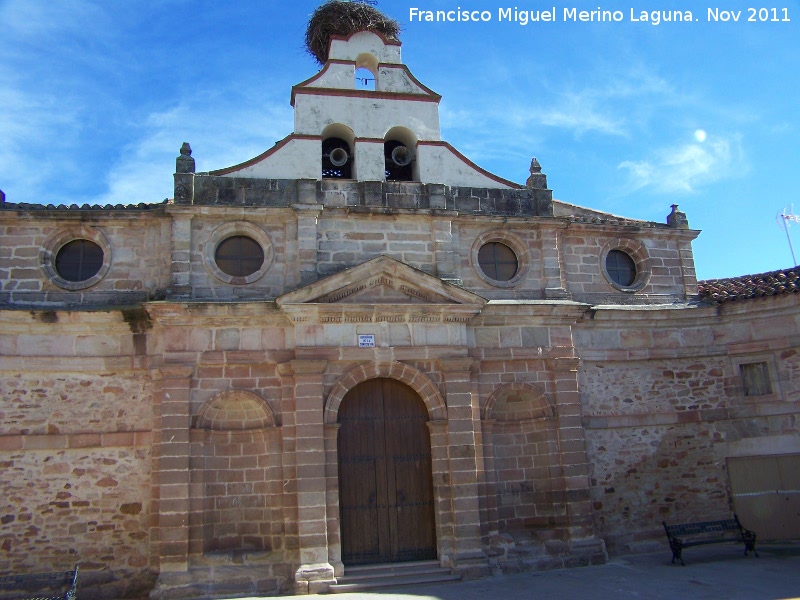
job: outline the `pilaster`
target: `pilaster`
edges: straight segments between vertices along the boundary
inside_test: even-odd
[[[309,182],[304,180],[298,182],[298,191],[300,203],[292,206],[297,216],[297,256],[299,264],[301,286],[317,280],[317,225],[319,216],[323,209],[322,205],[316,204],[316,197],[310,193]]]
[[[153,496],[157,505],[157,546],[160,573],[179,572],[188,570],[189,539],[190,483],[190,387],[194,367],[186,365],[166,365],[157,370],[157,375],[160,379],[154,405],[156,415],[154,437],[154,469],[153,480],[155,488]]]
[[[486,505],[483,511],[485,515],[483,520],[487,535],[492,536],[498,534],[497,495],[497,480],[495,464],[494,438],[494,429],[495,421],[486,419],[481,422],[482,434],[482,439],[484,451],[484,481],[482,487],[482,497],[485,498]]]
[[[685,298],[688,299],[698,294],[699,290],[692,249],[691,240],[680,238],[678,244],[682,277],[683,281]]]
[[[335,576],[344,576],[344,565],[341,558],[341,532],[339,514],[338,451],[338,436],[341,425],[338,423],[324,425],[326,463],[325,467],[326,477],[327,532],[328,540],[328,559],[334,570]]]
[[[294,377],[295,420],[296,448],[295,454],[297,478],[297,512],[300,565],[295,574],[295,593],[300,594],[325,592],[330,584],[335,582],[334,567],[329,563],[328,546],[326,452],[324,417],[323,374],[327,365],[327,360],[294,360],[290,362]]]
[[[585,438],[581,415],[578,381],[579,358],[571,357],[550,359],[549,364],[554,380],[555,397],[557,408],[559,447],[563,472],[568,522],[567,530],[570,540],[592,538],[595,534],[592,519],[590,495],[589,469]]]
[[[450,485],[449,461],[447,425],[447,421],[429,421],[427,424],[430,432],[432,468],[435,507],[436,531],[437,545],[443,566],[452,566],[452,557],[455,552],[454,542],[455,534],[454,530],[453,497]]]
[[[191,298],[191,262],[192,214],[180,211],[172,212],[171,251],[171,298]]]
[[[565,274],[563,267],[562,247],[561,240],[563,229],[551,227],[541,227],[541,246],[544,280],[544,297],[548,299],[568,299],[570,295],[567,289]]]
[[[470,358],[440,359],[448,413],[448,438],[450,479],[452,491],[454,545],[452,558],[454,567],[488,569],[487,558],[482,548],[479,491],[479,473],[482,467],[478,462],[479,454],[476,447],[479,442],[480,413],[478,395],[474,389],[471,371],[474,361]]]
[[[444,280],[451,281],[455,278],[456,268],[456,256],[454,250],[454,234],[451,220],[437,219],[433,223],[433,230],[436,267],[436,273],[438,277]],[[435,187],[433,184],[429,184],[429,188]]]

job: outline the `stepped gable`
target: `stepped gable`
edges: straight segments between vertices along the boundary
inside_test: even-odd
[[[714,303],[718,303],[795,293],[800,292],[800,267],[795,267],[790,269],[774,271],[761,274],[740,276],[738,277],[700,281],[699,286],[700,297],[704,300]]]

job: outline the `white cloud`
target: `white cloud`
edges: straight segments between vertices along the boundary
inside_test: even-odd
[[[640,129],[648,127],[652,118],[666,107],[691,102],[687,96],[677,94],[668,82],[641,68],[632,67],[629,72],[606,77],[597,72],[595,79],[577,85],[566,83],[555,87],[546,81],[542,82],[539,94],[534,99],[528,95],[498,94],[495,87],[480,92],[449,98],[454,104],[442,105],[442,125],[445,136],[448,129],[463,129],[468,126],[473,133],[477,130],[492,138],[501,135],[507,139],[517,138],[521,132],[539,131],[535,138],[550,133],[564,132],[576,137],[592,134],[628,138]]]
[[[119,161],[106,174],[107,191],[88,202],[102,204],[129,204],[157,202],[172,196],[175,160],[184,141],[191,144],[198,172],[219,169],[237,164],[260,154],[291,132],[293,128],[291,109],[282,105],[255,103],[243,110],[239,104],[244,100],[240,97],[226,99],[216,98],[196,98],[165,111],[151,114],[140,127],[136,139],[121,150]]]
[[[59,150],[70,144],[71,134],[77,127],[76,113],[68,106],[59,103],[55,95],[38,95],[20,87],[8,71],[0,68],[0,156],[0,171],[3,177],[0,187],[9,193],[18,187],[30,190],[37,196],[46,187],[45,183],[50,176],[52,164]],[[32,201],[32,197],[13,201]]]
[[[635,161],[630,160],[621,162],[617,167],[628,172],[629,176],[628,187],[631,192],[646,188],[659,193],[692,193],[699,187],[722,179],[747,173],[748,168],[740,137],[734,135],[727,138],[710,136],[703,143],[688,143],[661,149],[647,159]]]
[[[595,94],[583,92],[564,94],[558,104],[537,112],[532,117],[534,123],[541,125],[566,129],[576,135],[580,135],[590,132],[597,132],[609,135],[626,135],[624,120],[606,107],[597,105],[602,103],[602,98],[598,98]]]

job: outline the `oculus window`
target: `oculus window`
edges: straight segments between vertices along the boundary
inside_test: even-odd
[[[108,273],[111,266],[112,250],[102,230],[87,226],[77,225],[54,232],[44,241],[39,253],[40,267],[46,279],[56,286],[65,290],[74,291],[86,289],[98,284]]]
[[[493,280],[504,282],[509,281],[514,278],[518,270],[518,261],[517,256],[513,250],[505,244],[498,242],[490,242],[481,246],[478,255],[478,263],[481,270],[485,276]]]
[[[217,247],[215,253],[215,262],[220,271],[232,277],[248,277],[259,271],[263,266],[265,257],[263,248],[257,241],[247,236],[236,235],[223,240]]]
[[[261,227],[246,221],[236,221],[222,224],[210,233],[207,238],[202,242],[205,266],[213,276],[223,282],[233,285],[249,285],[263,277],[272,264],[274,257],[274,249],[269,236]]]
[[[55,270],[59,277],[65,281],[74,283],[87,281],[99,273],[104,264],[104,251],[98,244],[86,239],[76,239],[67,243],[58,250],[54,263]]]
[[[636,278],[637,271],[635,262],[632,257],[623,251],[614,249],[609,251],[606,258],[606,271],[611,280],[619,286],[627,287],[632,285]]]

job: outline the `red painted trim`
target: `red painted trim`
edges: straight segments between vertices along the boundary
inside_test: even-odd
[[[420,95],[403,93],[387,92],[378,92],[370,90],[341,89],[329,88],[311,88],[294,86],[292,89],[291,106],[295,106],[295,98],[297,94],[312,95],[325,95],[332,96],[377,99],[392,99],[439,103],[442,97],[438,95]]]
[[[441,96],[423,84],[412,74],[407,65],[403,64],[380,64],[378,68],[398,68],[404,70],[406,74],[413,82],[427,93],[437,97],[441,99]]]
[[[293,90],[296,87],[304,87],[320,78],[327,70],[330,64],[345,64],[349,61],[343,61],[333,60],[331,61],[327,61],[319,72],[313,76],[293,86]],[[292,105],[293,103],[293,95],[292,97]]]
[[[366,32],[372,33],[376,35],[383,41],[384,45],[402,46],[401,42],[397,40],[391,40],[385,37],[381,32],[369,30],[363,30],[357,31],[352,33],[347,36],[342,36],[332,35],[330,40],[348,41],[350,38],[359,33]],[[329,53],[330,51],[330,43],[329,45]]]
[[[317,136],[291,133],[283,139],[275,144],[272,148],[257,156],[242,163],[229,167],[208,172],[209,175],[214,176],[226,175],[243,169],[258,163],[267,158],[285,146],[290,142],[294,140],[321,140],[321,136]]]
[[[499,183],[501,183],[515,189],[524,189],[524,186],[500,177],[484,169],[473,162],[462,154],[446,141],[419,141],[418,146],[424,145],[445,147],[449,150],[458,158],[467,165],[479,172],[483,175]]]
[[[381,138],[372,138],[360,137],[356,137],[353,142],[360,143],[358,142],[375,143],[381,143],[381,144],[385,142],[385,140]]]

